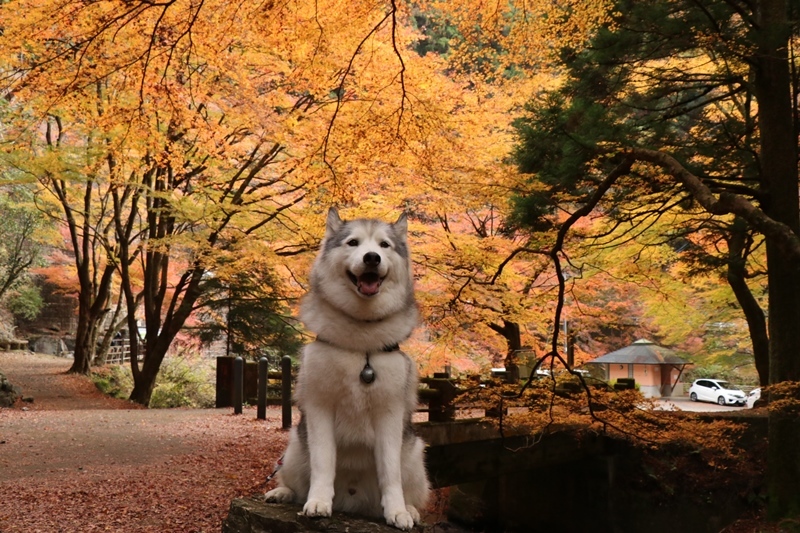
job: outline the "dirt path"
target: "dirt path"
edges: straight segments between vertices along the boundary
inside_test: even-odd
[[[102,395],[86,377],[65,374],[71,361],[27,352],[0,352],[0,372],[35,400],[31,403],[20,402],[12,409],[0,409],[0,533],[40,531],[47,532],[117,531],[121,532],[218,531],[232,498],[260,493],[265,489],[263,481],[285,446],[287,434],[279,429],[280,409],[268,409],[267,421],[257,421],[254,408],[237,417],[228,409],[192,410],[184,409],[150,410]]]
[[[135,409],[141,407],[130,402],[108,397],[99,392],[91,381],[82,376],[66,373],[72,363],[71,359],[42,354],[36,354],[25,351],[14,351],[10,352],[0,352],[0,372],[4,373],[11,383],[21,388],[24,397],[32,397],[34,402],[24,406],[34,410],[72,410],[95,409]]]
[[[22,389],[24,397],[33,397],[33,402],[18,402],[17,409],[0,411],[0,482],[48,473],[96,470],[89,467],[101,465],[131,466],[156,462],[170,456],[189,453],[196,450],[198,442],[188,437],[186,427],[199,423],[222,412],[194,410],[147,410],[131,402],[108,397],[100,393],[86,377],[66,373],[72,361],[62,358],[26,352],[0,352],[0,369],[12,383]],[[63,453],[49,453],[61,449]]]

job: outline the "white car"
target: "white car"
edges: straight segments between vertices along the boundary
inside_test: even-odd
[[[735,405],[744,406],[746,403],[746,395],[742,390],[729,388],[729,383],[723,380],[711,379],[699,379],[694,381],[689,390],[689,396],[691,401],[702,401],[713,402],[722,405]]]
[[[761,387],[754,389],[748,394],[747,403],[750,408],[754,407],[755,402],[761,398]]]

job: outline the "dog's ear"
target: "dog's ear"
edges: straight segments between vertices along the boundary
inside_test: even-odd
[[[408,226],[406,213],[403,213],[392,225],[394,232],[405,241],[407,234]]]
[[[329,210],[326,221],[326,233],[333,234],[337,232],[343,226],[343,222],[338,213],[338,211],[335,207],[331,207]]]

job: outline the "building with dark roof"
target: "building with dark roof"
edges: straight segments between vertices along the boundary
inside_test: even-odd
[[[691,363],[677,356],[672,350],[657,345],[647,339],[640,339],[627,347],[611,352],[586,363],[588,365],[597,365],[603,370],[607,381],[613,381],[620,378],[634,378],[641,392],[648,397],[668,397],[672,396],[679,381],[685,367]]]

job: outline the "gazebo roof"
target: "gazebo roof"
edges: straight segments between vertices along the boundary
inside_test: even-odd
[[[587,364],[606,364],[610,363],[627,364],[660,365],[685,365],[690,363],[677,356],[673,351],[655,344],[651,341],[645,339],[641,339],[626,347],[606,354],[586,363]]]

